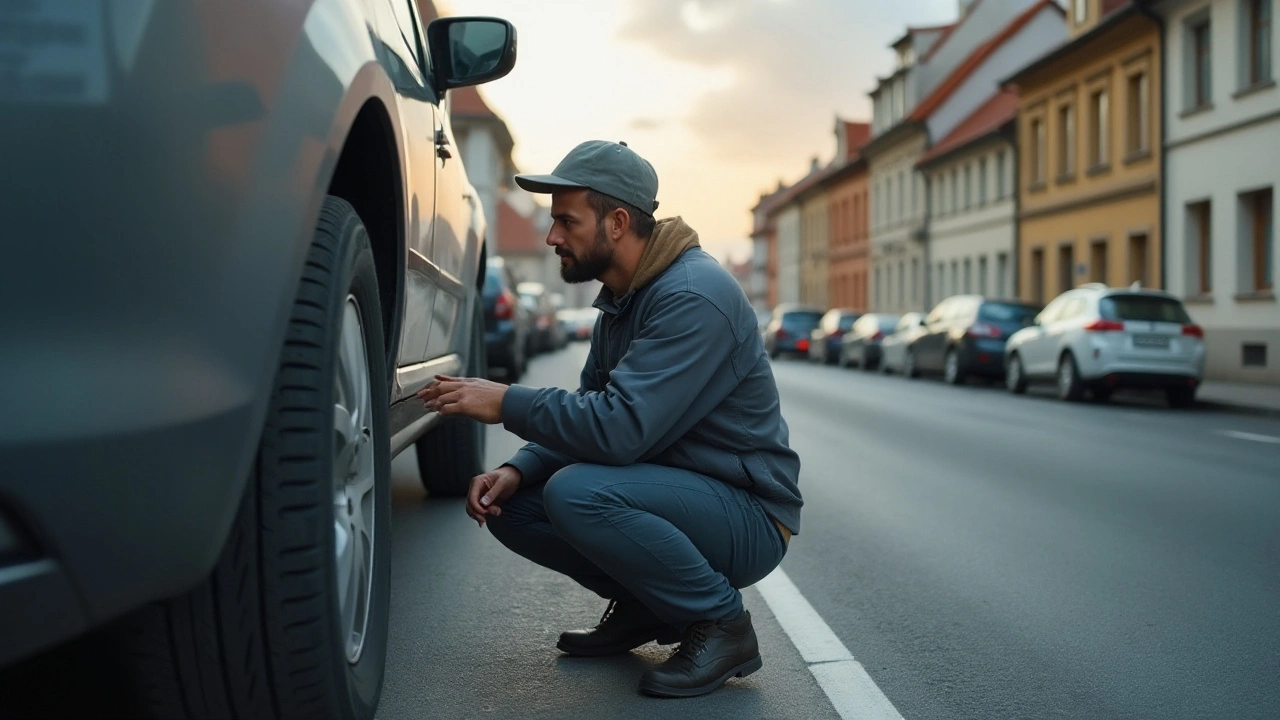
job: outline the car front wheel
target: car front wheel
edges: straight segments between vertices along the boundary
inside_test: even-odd
[[[210,578],[184,596],[143,609],[122,623],[126,662],[137,689],[135,714],[150,717],[305,718],[372,719],[383,684],[389,617],[390,464],[387,414],[389,389],[375,264],[365,227],[350,204],[331,196],[325,201],[291,313],[254,469],[226,544]]]
[[[1006,387],[1012,394],[1024,394],[1027,388],[1027,380],[1025,376],[1020,356],[1015,353],[1010,358],[1008,368],[1006,372]]]
[[[1077,365],[1073,355],[1068,352],[1061,357],[1058,369],[1058,394],[1061,399],[1070,402],[1078,402],[1083,398],[1085,388],[1079,374]]]

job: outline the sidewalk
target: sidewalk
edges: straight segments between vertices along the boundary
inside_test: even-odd
[[[1198,404],[1205,407],[1241,411],[1276,417],[1280,417],[1280,386],[1248,383],[1241,383],[1218,381],[1204,381],[1197,393]]]

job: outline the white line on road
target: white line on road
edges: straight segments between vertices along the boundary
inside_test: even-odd
[[[1218,434],[1228,437],[1244,440],[1273,444],[1280,444],[1280,437],[1250,433],[1241,431],[1229,430],[1218,430]]]
[[[842,719],[847,720],[902,720],[902,716],[807,600],[780,567],[755,585]]]

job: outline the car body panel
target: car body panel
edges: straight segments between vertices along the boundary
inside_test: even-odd
[[[417,164],[406,123],[422,122],[427,110],[406,111],[392,77],[385,0],[328,0],[246,3],[108,0],[101,3],[31,2],[16,10],[15,22],[52,22],[80,44],[67,48],[35,44],[1,48],[29,60],[30,73],[0,95],[0,154],[21,183],[9,183],[2,213],[15,240],[0,273],[6,305],[23,309],[0,318],[0,464],[0,514],[14,518],[29,546],[28,562],[0,566],[0,663],[111,619],[147,601],[177,595],[205,577],[221,551],[253,460],[294,297],[319,212],[347,137],[361,112],[378,112],[403,166]],[[410,295],[396,287],[387,362],[394,363],[403,321],[435,305],[430,291]],[[468,339],[455,319],[440,326],[450,352],[435,364],[453,365]],[[428,426],[422,404],[402,403],[391,432]],[[425,174],[407,182],[424,199],[433,192]],[[479,252],[471,252],[456,272],[473,277]],[[401,240],[409,236],[405,197],[398,201]],[[395,266],[401,277],[406,266],[404,242],[397,242]],[[403,362],[432,360],[410,348]],[[43,614],[38,625],[28,621],[37,603]],[[419,217],[434,210],[420,198]]]

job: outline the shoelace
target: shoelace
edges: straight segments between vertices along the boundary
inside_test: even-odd
[[[712,625],[709,621],[694,623],[690,628],[688,636],[671,655],[672,659],[678,656],[689,659],[693,659],[705,649],[708,633]]]
[[[604,625],[613,613],[617,605],[617,600],[611,599],[599,622],[596,627],[598,628]]]

